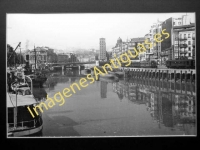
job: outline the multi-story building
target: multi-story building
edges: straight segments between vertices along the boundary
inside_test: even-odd
[[[69,62],[70,55],[65,53],[59,53],[57,54],[58,62],[59,63],[64,63]]]
[[[173,36],[172,43],[173,51],[170,57],[172,59],[177,59],[181,58],[186,57],[189,59],[194,59],[195,57],[195,25],[193,24],[189,24],[191,25],[184,25],[173,27]]]
[[[164,64],[165,64],[166,60],[171,59],[178,59],[184,56],[190,59],[194,58],[195,54],[195,30],[194,24],[191,24],[190,22],[190,18],[187,18],[187,15],[183,15],[182,18],[170,18],[166,20],[162,23],[162,28],[160,29],[167,29],[164,31],[170,33],[170,37],[166,39],[164,39],[161,43],[161,63]]]
[[[69,53],[70,57],[70,62],[76,62],[77,60],[76,55],[73,53]]]
[[[181,26],[183,23],[183,18],[172,18],[173,20],[173,26]]]
[[[71,53],[61,53],[57,54],[58,58],[58,63],[62,63],[73,62],[77,62],[78,60],[75,53],[69,52]],[[79,58],[80,60],[80,57]]]
[[[136,38],[130,38],[132,39],[128,42],[127,43],[127,50],[130,50],[133,55],[135,54],[134,47],[137,49],[138,49],[138,45],[140,44],[144,44],[145,40],[145,38],[143,37],[140,37]],[[140,53],[138,57],[134,58],[129,58],[132,59],[137,59],[144,60],[145,58],[145,51],[144,53]]]
[[[100,49],[99,56],[99,60],[106,60],[106,45],[105,38],[100,38]]]
[[[115,46],[115,47],[112,48],[112,58],[118,57],[117,58],[122,54],[124,46],[124,42],[121,41],[123,40],[119,37]]]
[[[149,46],[145,45],[146,50],[145,55],[146,60],[150,60],[154,58],[154,54],[153,56],[154,52],[153,54],[153,49],[149,47],[151,46],[147,45]],[[149,40],[147,41],[149,42],[152,36],[149,32],[148,34],[145,35],[145,40]]]
[[[100,89],[101,98],[107,98],[107,82],[101,81],[101,91]]]
[[[57,55],[54,51],[54,49],[47,47],[45,48],[48,48],[47,55],[47,59],[48,63],[57,63]]]
[[[33,68],[31,69],[35,69],[35,62],[36,64],[36,68],[38,68],[42,66],[43,64],[47,63],[47,50],[49,49],[42,47],[36,47],[35,49],[31,50],[27,53],[26,54],[26,58],[30,59],[26,61],[29,61],[29,65]]]
[[[144,44],[145,38],[143,37],[135,38],[131,38],[131,39],[129,42],[127,39],[127,42],[123,42],[121,38],[119,37],[115,46],[115,47],[112,48],[112,58],[116,57],[119,58],[121,54],[122,54],[128,51],[129,49],[133,55],[135,54],[134,47],[137,49],[138,44]],[[141,58],[141,60],[145,59],[145,55],[144,54],[146,53],[141,54],[143,53],[139,54],[139,56],[135,58],[130,57],[130,59],[137,59]],[[126,58],[125,56],[124,60]]]
[[[157,34],[161,33],[162,27],[162,22],[158,20],[158,21],[151,26],[150,33],[148,35],[149,40],[152,44],[152,46],[149,51],[150,51],[150,59],[157,59],[159,62],[160,60],[161,44],[163,43],[160,43],[156,42],[155,38],[154,38],[156,34]],[[151,54],[152,53],[154,54]]]
[[[171,57],[170,57],[172,53],[172,39],[171,37],[173,20],[172,18],[169,18],[162,23],[162,27],[161,27],[163,31],[165,28],[165,33],[169,33],[170,37],[166,39],[163,37],[162,36],[163,41],[161,43],[161,65],[165,65],[166,61],[169,59],[171,59]]]

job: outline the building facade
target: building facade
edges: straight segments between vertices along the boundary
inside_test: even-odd
[[[123,42],[121,38],[119,37],[115,46],[115,47],[112,48],[112,58],[119,58],[121,54],[122,54],[128,51],[129,49],[133,55],[135,55],[134,46],[137,50],[139,48],[137,48],[139,44],[144,44],[145,39],[144,37],[132,38],[128,41],[127,39],[127,42]],[[131,60],[139,59],[143,60],[146,59],[145,56],[145,51],[144,53],[140,53],[139,56],[138,56],[135,58],[130,57]],[[122,58],[125,60],[126,58],[127,57]]]
[[[69,62],[69,58],[70,58],[69,54],[63,53],[59,53],[58,55],[57,53],[58,63],[64,63]]]
[[[36,47],[35,49],[31,50],[26,53],[26,61],[28,61],[30,66],[33,68],[31,69],[35,69],[35,65],[36,63],[36,67],[37,69],[44,66],[45,63],[47,63],[47,51],[49,50],[43,47]]]
[[[138,46],[139,44],[143,44],[144,46],[145,38],[143,37],[140,37],[136,38],[131,38],[130,42],[127,42],[128,49],[126,50],[130,50],[133,55],[135,55],[136,54],[134,50],[134,46],[137,50],[139,49]],[[142,52],[144,53],[139,53],[139,55],[135,58],[130,58],[133,59],[137,59],[144,60],[145,58],[145,53],[147,52]]]
[[[171,18],[169,18],[163,22],[162,25],[162,30],[166,29],[165,30],[165,33],[169,33],[170,37],[166,39],[163,38],[163,41],[161,43],[161,64],[164,65],[165,65],[167,60],[171,59],[172,51],[172,35],[171,37],[172,33],[171,35],[172,31],[172,27],[173,21],[172,21],[173,19]]]
[[[106,45],[105,38],[100,38],[100,49],[99,56],[99,60],[106,60]]]
[[[115,47],[112,48],[112,58],[116,58],[114,57],[119,58],[119,57],[124,51],[124,49],[125,43],[121,41],[123,40],[119,37],[115,46]]]
[[[171,58],[174,59],[179,59],[183,58],[194,59],[195,57],[195,25],[193,24],[189,24],[191,25],[185,25],[173,27],[173,37],[172,41],[173,41],[172,45],[173,49],[173,53],[171,54]]]

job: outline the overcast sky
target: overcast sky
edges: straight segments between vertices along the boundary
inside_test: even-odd
[[[157,22],[157,20],[163,21],[171,17],[181,17],[187,13],[81,13],[73,14],[68,13],[66,14],[7,14],[7,44],[10,44],[14,49],[20,41],[21,43],[22,50],[25,49],[26,42],[28,39],[29,43],[28,49],[33,49],[35,43],[35,46],[46,46],[66,51],[73,47],[75,48],[88,49],[94,48],[95,49],[99,49],[99,38],[105,38],[108,48],[115,46],[116,42],[120,36],[124,42],[128,38],[144,37],[145,34],[149,33],[150,28],[153,23]],[[188,13],[188,18],[191,18],[191,22],[194,23],[195,17],[194,13]]]

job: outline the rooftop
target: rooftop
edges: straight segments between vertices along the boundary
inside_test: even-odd
[[[195,27],[195,25],[196,24],[192,23],[189,25],[174,26],[173,28],[176,29],[189,28]]]
[[[145,41],[145,38],[143,37],[139,37],[137,38],[131,38],[131,42],[140,42]]]

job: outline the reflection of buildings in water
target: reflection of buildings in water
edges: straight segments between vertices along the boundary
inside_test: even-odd
[[[137,86],[129,86],[129,97],[128,97],[130,101],[135,102],[142,104],[144,104],[141,102],[145,102],[147,109],[150,113],[153,119],[157,121],[160,129],[162,125],[169,127],[173,130],[177,129],[185,132],[185,134],[196,134],[195,121],[195,116],[196,118],[195,111],[195,96],[191,96],[182,94],[176,94],[173,92],[168,92],[165,90],[155,87],[142,85],[142,87],[137,88]],[[135,85],[140,85],[141,87],[141,84],[137,84]],[[158,84],[161,85],[163,84]]]
[[[58,82],[58,78],[53,77],[49,76],[44,84],[46,88],[47,87],[51,88],[54,87]]]
[[[75,82],[76,80],[76,78],[71,77],[69,81],[70,81],[71,84]]]
[[[180,119],[189,121],[190,122],[196,121],[195,120],[196,115],[195,108],[195,98],[194,96],[178,95],[174,95],[174,110],[175,108],[174,112],[175,114],[180,116]]]
[[[101,82],[101,89],[100,90],[101,94],[101,98],[107,98],[107,85],[108,83],[103,81],[99,81]]]
[[[113,92],[115,92],[118,96],[119,99],[122,100],[124,96],[123,84],[119,82],[114,82],[113,85]]]
[[[194,127],[195,119],[195,114],[194,107],[195,109],[194,97],[191,98],[191,97],[183,95],[175,95],[172,93],[167,92],[163,92],[157,91],[156,93],[152,93],[150,106],[151,107],[150,111],[152,115],[151,116],[160,123],[162,123],[164,126],[169,127],[173,130],[176,128],[177,129],[179,129],[185,132],[185,134],[196,134]],[[185,125],[186,124],[187,124],[189,125]]]
[[[160,123],[161,122],[159,114],[160,112],[159,111],[159,107],[158,98],[159,98],[157,94],[158,93],[155,93],[151,92],[150,95],[150,113],[154,120],[156,120]]]
[[[117,82],[113,82],[112,85],[113,85],[112,88],[114,93],[117,93]]]
[[[67,77],[62,77],[58,79],[59,84],[60,83],[64,83],[69,81],[69,78]]]
[[[128,97],[129,91],[129,83],[128,82],[124,82],[126,83],[122,84],[123,94],[124,97]]]
[[[138,98],[138,87],[135,85],[130,85],[128,91],[128,99],[133,102],[136,102]]]
[[[196,134],[196,127],[195,120],[196,122],[195,101],[195,96],[188,95],[188,92],[184,94],[179,93],[175,93],[174,90],[172,90],[164,89],[163,87],[158,89],[158,87],[154,86],[149,86],[139,84],[132,82],[135,84],[129,83],[128,83],[126,87],[126,82],[122,83],[113,83],[113,92],[118,93],[120,88],[124,89],[123,90],[123,96],[127,92],[129,100],[137,104],[146,104],[147,108],[147,109],[150,113],[153,119],[157,121],[160,128],[163,125],[167,127],[171,128],[171,130],[175,130],[177,129],[185,132],[185,134],[189,135]],[[162,84],[158,84],[156,85],[163,86]]]
[[[74,77],[79,75],[79,71],[77,67],[77,69],[73,68],[74,69],[67,69],[64,71],[64,75],[72,77],[70,76],[73,76]]]
[[[124,96],[123,95],[123,84],[119,82],[116,84],[118,85],[117,88],[117,94],[119,99],[122,100]]]
[[[162,106],[161,104],[162,110],[162,118],[163,118],[162,120],[163,124],[167,127],[173,127],[174,125],[173,118],[172,105],[172,101],[169,97],[169,94],[167,93],[162,93],[161,102],[162,100]]]
[[[73,71],[71,70],[66,70],[64,73],[64,75],[68,76],[72,76],[73,75]]]

